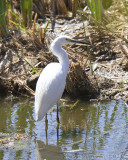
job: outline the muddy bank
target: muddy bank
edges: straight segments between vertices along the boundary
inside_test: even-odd
[[[82,97],[86,99],[103,98],[107,98],[126,99],[128,96],[128,71],[127,73],[128,65],[127,61],[128,53],[128,49],[125,42],[123,44],[116,39],[115,36],[106,32],[96,32],[96,28],[89,27],[88,22],[85,21],[84,24],[86,28],[86,41],[90,41],[91,45],[89,47],[81,45],[67,45],[65,48],[69,55],[70,63],[70,67],[69,72],[67,77],[66,86],[65,90],[69,95],[77,97]],[[62,34],[66,34],[73,37],[77,39],[85,40],[84,33],[83,23],[84,22],[77,18],[69,21],[66,20],[62,23],[60,23],[60,18],[56,23],[55,33],[53,34],[48,30],[44,43],[39,42],[34,36],[30,34],[26,34],[15,31],[10,32],[10,36],[0,40],[0,96],[5,95],[9,93],[16,95],[24,95],[33,96],[37,79],[38,79],[39,75],[42,70],[48,63],[57,61],[56,57],[54,57],[49,49],[49,46],[51,42],[57,35]]]

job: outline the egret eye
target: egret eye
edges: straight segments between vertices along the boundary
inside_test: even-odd
[[[71,41],[71,39],[70,38],[66,38],[66,41]]]

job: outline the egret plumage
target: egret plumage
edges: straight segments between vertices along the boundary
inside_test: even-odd
[[[56,63],[56,62],[48,64],[43,70],[40,75],[36,85],[35,98],[35,107],[36,121],[39,121],[43,119],[43,118],[51,107],[56,103],[58,103],[63,93],[65,87],[66,77],[68,72],[69,66],[69,60],[68,55],[64,49],[63,50],[62,46],[71,43],[78,43],[89,44],[86,42],[78,41],[74,39],[72,39],[68,36],[65,35],[61,36],[60,36],[54,40],[53,41],[51,44],[50,49],[54,55],[58,58],[59,63]]]

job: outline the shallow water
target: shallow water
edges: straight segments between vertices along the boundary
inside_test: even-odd
[[[70,160],[74,159],[81,160],[88,160],[92,159],[97,160],[109,160],[128,159],[128,108],[123,101],[117,101],[95,102],[89,103],[82,101],[71,100],[67,98],[60,103],[60,108],[59,112],[60,116],[60,123],[58,127],[56,120],[56,106],[54,106],[52,110],[48,112],[48,129],[46,133],[45,126],[45,119],[39,122],[35,122],[34,117],[35,117],[34,110],[33,106],[34,106],[33,100],[22,98],[18,99],[14,98],[7,98],[5,99],[0,99],[0,159],[10,160],[14,159],[33,160],[37,159],[40,160],[44,159],[49,160]],[[73,109],[71,108],[75,102],[78,102]]]

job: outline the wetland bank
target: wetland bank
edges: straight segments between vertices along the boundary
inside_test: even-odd
[[[128,34],[127,5],[125,0],[119,1],[113,0],[112,4],[107,9],[101,10],[101,19],[95,19],[87,6],[87,2],[81,1],[81,6],[72,8],[77,4],[68,5],[70,4],[63,0],[63,10],[56,7],[54,13],[52,9],[48,11],[44,10],[48,7],[42,0],[40,4],[46,6],[42,7],[35,1],[33,1],[33,14],[31,24],[22,24],[23,18],[20,12],[20,4],[13,0],[8,11],[8,21],[7,25],[8,31],[0,32],[0,94],[3,98],[0,99],[1,106],[0,115],[0,143],[1,147],[0,154],[0,159],[24,159],[24,154],[27,159],[51,159],[52,156],[56,159],[82,159],[86,157],[86,159],[115,159],[128,158],[127,143],[127,110],[128,88],[128,39],[127,41]],[[68,45],[64,47],[69,55],[70,63],[70,68],[66,82],[66,86],[64,96],[60,103],[60,125],[57,129],[56,118],[56,112],[55,105],[48,115],[48,135],[46,139],[44,120],[38,123],[34,121],[34,112],[33,108],[34,104],[34,94],[36,82],[42,69],[50,62],[55,62],[58,60],[50,53],[49,46],[54,38],[61,34],[66,34],[80,40],[87,41],[92,44],[88,47],[81,45]],[[66,13],[66,10],[71,11]]]

